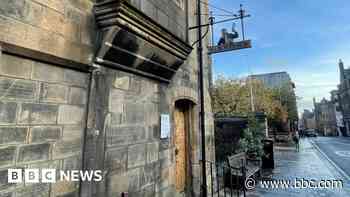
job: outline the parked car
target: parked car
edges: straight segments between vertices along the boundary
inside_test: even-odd
[[[306,131],[305,129],[304,135],[307,137],[317,137],[317,132],[313,129],[307,129]]]

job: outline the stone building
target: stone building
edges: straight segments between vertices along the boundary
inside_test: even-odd
[[[319,102],[318,101],[317,103],[315,98],[313,99],[314,105],[314,110],[316,125],[317,130],[319,134],[319,135],[326,136],[337,136],[338,134],[336,117],[334,104],[330,101],[329,101],[324,98]]]
[[[350,136],[350,69],[348,68],[344,68],[344,64],[340,59],[339,63],[340,77],[340,83],[338,86],[338,92],[339,98],[340,110],[342,113],[345,130],[344,134]]]
[[[344,128],[344,124],[343,115],[341,109],[341,105],[339,97],[339,91],[337,90],[333,90],[329,93],[331,94],[331,98],[330,100],[333,104],[335,108],[336,123],[339,136],[345,136],[347,135],[346,130],[345,126]]]
[[[199,121],[200,100],[199,102],[197,49],[190,46],[197,40],[196,30],[188,31],[188,27],[196,24],[196,1],[178,0],[112,0],[95,3],[89,0],[0,0],[0,7],[0,197],[47,197],[68,197],[79,196],[116,197],[127,191],[128,196],[168,196],[199,195],[201,182],[200,157],[201,148]],[[103,170],[103,178],[102,182],[79,182],[61,181],[37,184],[21,183],[11,184],[7,182],[7,171],[11,168],[51,168],[59,170]],[[213,119],[208,88],[209,84],[210,58],[204,55],[205,79],[206,159],[214,161]],[[208,38],[204,42],[204,54],[207,54]],[[203,12],[208,13],[207,7],[203,3]]]
[[[306,109],[305,109],[302,115],[301,121],[302,127],[302,129],[316,129],[316,126],[315,117],[314,113]]]

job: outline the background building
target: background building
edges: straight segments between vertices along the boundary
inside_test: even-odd
[[[300,129],[316,129],[316,124],[315,117],[314,113],[310,111],[305,109],[302,115],[302,119],[301,122],[302,128]]]
[[[335,105],[330,101],[327,101],[324,97],[320,102],[316,102],[316,100],[314,97],[314,110],[316,123],[316,127],[319,134],[319,135],[326,136],[337,136],[338,134],[337,126],[335,109]]]
[[[254,75],[248,76],[251,78],[255,80],[259,80],[263,82],[263,84],[269,88],[274,89],[278,92],[278,95],[281,102],[283,106],[285,106],[288,112],[288,124],[286,129],[290,131],[295,131],[298,127],[298,115],[296,97],[294,89],[295,89],[295,86],[291,79],[290,75],[286,72],[278,72],[274,73],[270,73]]]
[[[199,122],[198,66],[197,51],[190,46],[198,39],[196,30],[188,31],[188,27],[196,25],[196,1],[178,0],[112,0],[100,1],[96,4],[89,0],[52,0],[48,1],[26,0],[0,0],[0,196],[33,197],[44,196],[59,197],[85,196],[113,197],[120,196],[122,192],[128,192],[130,196],[182,196],[186,194],[199,197],[201,180],[200,159],[201,146]],[[7,182],[7,172],[8,168],[52,168],[60,170],[100,170],[104,172],[102,182],[80,182],[59,181],[47,184],[11,184]],[[205,78],[206,158],[211,161],[215,160],[213,121],[209,91],[209,56],[204,56]],[[209,13],[205,3],[203,5],[203,13]],[[209,41],[205,37],[203,45],[208,47]],[[203,15],[203,23],[208,23],[207,16]],[[203,53],[208,54],[205,46]]]
[[[334,90],[330,92],[331,94],[331,101],[334,105],[335,109],[336,121],[337,128],[339,136],[345,136],[346,134],[346,130],[344,126],[343,114],[342,114],[340,102],[339,96],[339,92],[338,90]]]
[[[350,136],[350,69],[345,69],[343,63],[340,59],[339,63],[340,77],[340,83],[338,87],[339,99],[340,106],[340,110],[342,113],[344,124],[345,130],[346,135]]]
[[[269,73],[263,74],[253,75],[249,76],[254,79],[262,81],[264,84],[266,86],[270,88],[283,88],[284,86],[288,86],[291,90],[294,89],[294,85],[288,73],[286,72],[277,72],[273,73]]]

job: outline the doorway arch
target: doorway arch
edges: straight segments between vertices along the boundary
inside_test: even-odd
[[[185,192],[186,194],[190,194],[192,187],[192,163],[191,161],[193,157],[192,155],[194,142],[194,115],[194,111],[195,103],[188,99],[180,99],[175,101],[174,118],[174,135],[175,157],[175,187],[178,192]]]

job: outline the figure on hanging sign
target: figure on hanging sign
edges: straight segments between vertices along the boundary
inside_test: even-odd
[[[238,33],[235,29],[233,25],[232,32],[233,33],[228,33],[226,28],[222,29],[221,33],[221,37],[218,43],[219,46],[226,45],[224,44],[229,44],[234,42],[234,38],[235,39],[239,37]]]

